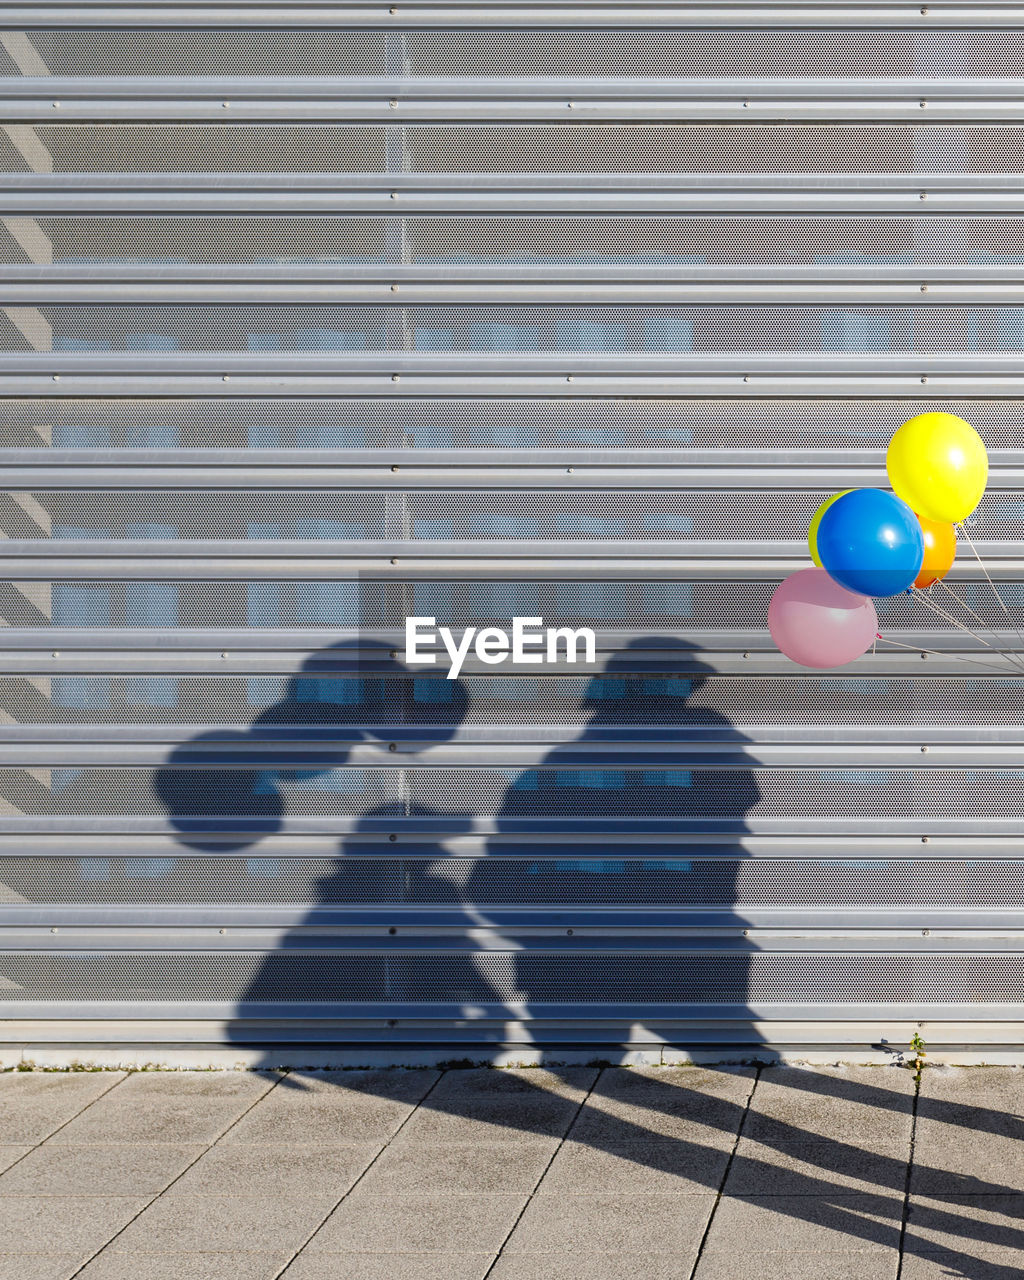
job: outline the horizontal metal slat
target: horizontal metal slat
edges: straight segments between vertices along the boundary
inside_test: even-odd
[[[1015,27],[1024,25],[1024,7],[1015,0],[988,0],[981,4],[950,3],[923,7],[905,0],[854,0],[851,4],[830,0],[789,0],[783,5],[705,0],[680,5],[677,0],[655,0],[636,6],[586,0],[563,0],[547,6],[510,0],[499,6],[456,0],[442,5],[433,0],[405,0],[397,6],[362,2],[338,6],[321,3],[284,7],[262,2],[247,4],[212,1],[205,4],[119,3],[89,0],[74,6],[44,1],[35,5],[9,4],[0,5],[0,23],[16,28],[65,27],[98,28],[119,26],[169,28],[275,27],[288,29],[349,27],[391,30],[424,27],[451,27],[473,29],[575,27],[647,28],[706,27],[738,28],[781,27],[859,28],[879,26],[913,31],[940,28]]]
[[[389,124],[426,121],[721,122],[934,122],[938,121],[1007,123],[1024,120],[1018,80],[1008,77],[796,77],[746,78],[727,76],[657,78],[594,76],[561,79],[550,76],[492,77],[213,77],[185,76],[101,77],[28,76],[0,80],[0,121],[31,123],[68,121],[135,122],[322,121]]]
[[[399,307],[412,304],[464,302],[493,305],[539,302],[585,303],[728,303],[733,302],[898,304],[975,303],[986,305],[1024,301],[1024,267],[1007,263],[978,266],[906,265],[657,266],[481,265],[304,266],[238,265],[170,266],[141,264],[76,266],[61,263],[49,265],[0,265],[0,306],[31,306],[47,303],[203,304],[286,303],[386,303]]]

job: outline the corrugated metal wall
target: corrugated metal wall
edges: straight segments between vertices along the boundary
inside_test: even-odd
[[[4,1042],[189,1042],[210,1044],[831,1046],[903,1043],[920,1024],[932,1045],[1020,1042],[1024,685],[967,636],[905,596],[880,609],[886,635],[934,652],[890,648],[835,674],[800,671],[773,652],[763,621],[773,584],[806,561],[807,520],[828,492],[884,480],[883,449],[894,427],[924,407],[950,408],[978,426],[993,453],[992,487],[973,530],[1014,618],[963,556],[954,578],[968,606],[1016,647],[1024,617],[1024,427],[1024,5],[868,4],[429,5],[50,4],[0,5],[0,524],[6,568],[0,590],[0,980]],[[457,629],[529,616],[598,631],[590,667],[493,668],[471,659],[458,683],[403,662],[403,620],[417,614]]]

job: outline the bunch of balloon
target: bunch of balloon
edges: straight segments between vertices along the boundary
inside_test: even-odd
[[[768,611],[768,627],[779,650],[796,663],[813,668],[839,667],[860,657],[880,639],[874,599],[890,597],[939,583],[952,566],[956,551],[956,526],[974,511],[986,487],[988,465],[984,442],[966,421],[948,413],[927,413],[904,423],[893,436],[887,452],[887,471],[894,493],[876,489],[846,490],[827,499],[817,510],[807,534],[814,567],[797,571],[781,583],[774,593]],[[950,615],[944,614],[954,625],[967,630]]]

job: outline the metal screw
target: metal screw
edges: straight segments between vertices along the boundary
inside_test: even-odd
[[[922,653],[921,655],[921,659],[923,660],[927,660],[928,654],[926,653]]]
[[[222,378],[222,382],[226,382],[230,381],[230,375],[223,375]]]
[[[393,926],[389,928],[388,932],[390,935],[394,935],[397,933],[397,929]]]
[[[398,107],[398,99],[391,99],[389,102],[389,107],[393,109]]]
[[[927,192],[920,192],[919,199],[923,201],[928,199]]]
[[[399,561],[398,558],[392,557],[390,563],[393,565],[398,565]]]
[[[390,286],[391,292],[396,293],[399,291],[399,285],[396,283]]]
[[[921,16],[927,16],[929,13],[929,9],[926,7],[922,7],[920,11]]]
[[[398,473],[400,469],[399,465],[393,464],[390,469],[392,473]]]
[[[222,651],[221,655],[222,659],[225,659],[229,657],[229,652],[227,651]]]
[[[928,104],[926,100],[921,100],[918,105],[922,108],[926,108]]]
[[[57,927],[51,927],[51,931],[50,929],[51,934],[55,934],[59,931]]]
[[[930,843],[930,837],[926,836],[921,836],[921,844],[926,844]]]
[[[53,101],[52,106],[55,108],[60,108],[61,106],[61,102],[59,101]]]
[[[227,930],[225,928],[221,928],[220,930],[219,928],[219,934],[223,936],[227,934]]]
[[[59,658],[60,656],[60,651],[53,651],[52,653],[52,657],[55,658]]]
[[[397,659],[399,655],[397,650],[391,650],[390,655],[391,659]]]
[[[388,750],[391,752],[395,752],[397,749],[397,744],[392,742],[388,746]]]
[[[60,380],[61,375],[57,374],[56,375],[52,375],[52,380],[55,382]]]
[[[574,382],[574,376],[572,375],[567,375],[566,378],[566,383],[570,383]]]
[[[745,100],[741,105],[745,108],[749,108],[750,104],[749,100]]]
[[[574,109],[575,105],[574,101],[568,101],[566,106],[570,109]]]
[[[744,376],[743,378],[743,382],[745,383],[749,383],[750,381],[750,377],[748,376]]]
[[[743,937],[744,936],[749,936],[749,930],[745,928],[742,932]]]
[[[925,754],[929,752],[929,748],[926,744],[920,748],[921,753]]]
[[[222,103],[222,107],[225,108],[229,108],[231,104],[230,103],[229,101],[223,101]]]
[[[745,651],[744,653],[743,651],[742,657],[745,659],[749,658],[749,651]]]
[[[398,9],[394,7],[389,9],[389,14],[393,16],[397,15]]]
[[[574,930],[570,928],[566,930],[567,937],[568,936],[573,936],[574,932]]]
[[[394,200],[398,199],[399,192],[393,190],[390,194],[390,198]]]
[[[921,932],[922,936],[926,937],[931,935],[930,934],[930,930],[928,929],[923,929]]]
[[[925,293],[929,292],[929,286],[926,284],[922,284],[920,287],[920,292]]]
[[[570,466],[565,470],[567,470],[567,474],[573,474],[574,472],[574,468]]]
[[[396,842],[397,838],[397,834],[389,834],[388,838],[390,842]]]
[[[400,375],[394,373],[391,377],[392,382],[396,383],[400,381]]]
[[[927,384],[929,380],[927,376],[922,376],[920,379],[921,384]]]

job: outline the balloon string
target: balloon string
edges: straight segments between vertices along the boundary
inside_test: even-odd
[[[978,563],[995,597],[1010,621],[1023,647],[1024,647],[1024,635],[1014,621],[1010,611],[997,589],[965,526],[961,523],[956,526],[958,531],[962,533]]]
[[[919,602],[992,651],[992,653],[1004,658],[1016,669],[1022,669],[1011,653],[992,645],[961,622],[941,608],[928,598],[920,589],[913,588],[914,596]]]
[[[927,649],[893,640],[876,633],[876,641],[916,652],[941,658],[949,658],[994,671],[1005,677],[1006,669],[993,664],[964,657],[958,654],[948,653]]]
[[[950,588],[944,580],[940,579],[934,585],[940,586],[964,612],[976,620],[987,634],[999,638],[999,634],[995,628],[990,625]],[[1009,650],[1002,650],[1006,655],[1010,657],[1024,670],[1024,660],[1017,652]]]

